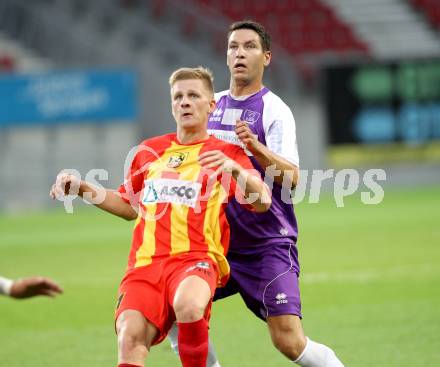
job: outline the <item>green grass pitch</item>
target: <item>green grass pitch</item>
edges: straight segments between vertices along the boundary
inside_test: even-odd
[[[358,195],[347,200],[345,208],[337,208],[331,197],[326,197],[318,204],[301,203],[297,207],[300,230],[299,248],[302,267],[301,281],[305,330],[307,335],[332,347],[348,367],[427,367],[440,365],[440,187],[405,191],[386,190],[383,204],[363,206]],[[78,207],[72,216],[59,211],[19,216],[0,216],[0,274],[10,277],[41,274],[58,279],[66,293],[56,299],[35,299],[20,302],[0,297],[0,365],[11,367],[76,367],[80,366],[103,367],[116,366],[116,340],[113,327],[113,314],[119,281],[123,273],[129,249],[132,224],[90,208]],[[211,332],[223,367],[288,366],[292,365],[275,350],[270,341],[265,324],[248,312],[240,298],[236,296],[214,304]],[[179,366],[179,362],[165,342],[152,349],[147,366]]]

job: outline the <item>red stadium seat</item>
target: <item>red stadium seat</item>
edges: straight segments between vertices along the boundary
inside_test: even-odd
[[[164,14],[166,7],[166,0],[154,0],[152,6],[152,11],[154,16],[157,17],[162,17]]]
[[[0,72],[13,72],[15,68],[15,60],[12,56],[5,54],[7,55],[0,55]]]
[[[276,41],[292,55],[312,54],[331,51],[340,53],[359,51],[367,53],[369,48],[354,35],[349,26],[342,22],[336,15],[332,8],[319,0],[230,0],[215,1],[211,0],[193,0],[199,5],[199,9],[202,13],[211,11],[213,13],[219,12],[232,21],[247,19],[255,20],[265,25]],[[182,23],[184,34],[191,35],[197,31],[197,17],[186,17]],[[213,37],[213,45],[220,54],[224,52],[225,42],[224,35],[220,34]],[[165,6],[163,0],[152,0],[154,12],[157,16],[161,15]],[[412,0],[416,2],[427,2],[431,0]]]
[[[425,15],[425,17],[429,20],[432,25],[440,29],[440,1],[438,0],[412,0],[412,5],[421,10]]]

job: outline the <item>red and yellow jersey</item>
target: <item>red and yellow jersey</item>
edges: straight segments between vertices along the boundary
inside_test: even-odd
[[[132,245],[128,263],[128,269],[144,266],[171,256],[186,253],[205,253],[218,265],[220,282],[224,285],[229,275],[229,266],[225,257],[229,244],[229,227],[224,209],[231,197],[235,195],[236,185],[230,174],[225,173],[209,179],[213,172],[202,168],[198,161],[199,154],[213,150],[219,150],[248,170],[253,170],[252,164],[243,150],[237,146],[222,141],[212,136],[206,140],[188,145],[180,144],[175,134],[169,134],[160,137],[149,139],[140,144],[124,184],[120,186],[119,191],[125,201],[138,208],[138,216],[134,226]]]

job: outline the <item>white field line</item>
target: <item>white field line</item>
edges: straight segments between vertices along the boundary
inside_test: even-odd
[[[409,265],[393,267],[388,269],[367,269],[359,271],[335,272],[302,273],[300,277],[302,283],[310,284],[317,283],[343,282],[356,283],[366,283],[378,280],[390,280],[402,278],[408,278],[415,279],[417,278],[437,275],[440,282],[440,266],[437,264],[415,264],[413,265]]]
[[[392,267],[387,269],[366,269],[358,271],[322,272],[313,273],[309,272],[301,273],[300,280],[302,284],[329,283],[366,283],[379,280],[417,279],[428,277],[437,277],[440,284],[440,266],[436,263],[426,263]],[[120,279],[114,280],[114,279],[97,275],[97,276],[84,279],[79,276],[76,278],[68,278],[60,280],[63,286],[90,286],[95,287],[103,286],[118,287]],[[121,270],[121,279],[123,274]]]

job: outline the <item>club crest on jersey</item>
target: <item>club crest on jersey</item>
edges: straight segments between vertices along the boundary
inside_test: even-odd
[[[243,120],[251,124],[253,124],[257,122],[261,114],[258,112],[246,109],[243,116]]]
[[[287,296],[285,293],[278,293],[275,298],[277,299],[276,304],[284,304],[288,303]]]
[[[177,152],[171,156],[168,161],[167,166],[167,167],[172,168],[176,168],[180,166],[187,157],[189,153]]]

